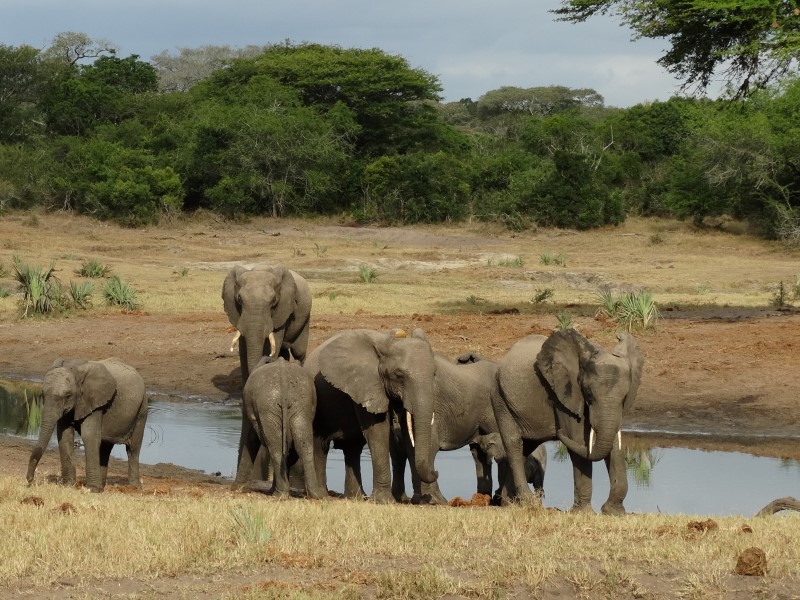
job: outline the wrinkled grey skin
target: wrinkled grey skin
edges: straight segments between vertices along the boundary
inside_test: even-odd
[[[326,341],[309,354],[304,366],[313,375],[317,394],[317,410],[314,423],[316,469],[319,480],[325,487],[327,454],[331,444],[343,450],[345,461],[345,497],[363,497],[364,493],[361,483],[360,456],[365,443],[369,446],[373,472],[372,499],[377,502],[392,502],[390,460],[390,413],[400,414],[404,429],[406,411],[412,414],[418,452],[415,459],[415,466],[421,480],[426,483],[434,482],[438,475],[433,468],[430,449],[436,365],[430,345],[426,340],[392,331],[387,332],[360,329],[341,332]]]
[[[431,430],[430,463],[434,464],[437,451],[451,451],[469,445],[475,463],[478,493],[492,495],[491,459],[484,444],[479,443],[483,436],[494,433],[496,442],[500,443],[497,424],[492,410],[491,399],[498,364],[489,360],[478,360],[454,362],[439,353],[433,353],[436,366],[434,381],[434,422]],[[442,494],[437,482],[425,483],[420,481],[413,466],[418,449],[412,446],[404,428],[396,427],[392,442],[392,459],[393,471],[392,490],[394,498],[401,502],[406,501],[405,488],[405,468],[407,460],[411,459],[413,492],[412,503],[446,504],[447,500]],[[411,335],[425,340],[425,333],[417,328]]]
[[[76,478],[76,470],[73,460],[75,431],[79,433],[84,444],[86,473],[86,487],[93,492],[100,492],[105,487],[109,457],[114,444],[125,444],[128,457],[128,478],[130,485],[141,487],[139,472],[139,458],[147,416],[148,404],[143,380],[136,370],[115,358],[99,361],[73,360],[66,362],[59,358],[45,375],[42,386],[44,396],[41,426],[38,441],[31,454],[27,474],[28,483],[32,482],[39,461],[55,429],[57,434],[63,481],[74,485]]]
[[[628,487],[623,454],[617,442],[624,414],[635,401],[643,366],[643,356],[632,336],[623,333],[618,336],[619,342],[611,352],[594,345],[573,329],[557,331],[549,337],[532,335],[518,341],[500,362],[497,378],[498,385],[491,399],[513,477],[504,493],[504,497],[528,498],[532,496],[525,477],[524,457],[545,440],[559,440],[568,448],[573,466],[574,486],[573,510],[591,509],[592,478],[592,461],[605,460],[611,483],[609,497],[602,507],[604,513],[625,514],[623,503]],[[588,448],[591,428],[597,432],[591,453]]]
[[[281,496],[288,496],[290,491],[289,478],[289,469],[298,459],[302,462],[306,492],[310,497],[318,499],[327,495],[317,479],[314,464],[314,449],[312,425],[316,407],[316,393],[312,376],[298,362],[288,362],[280,356],[277,360],[255,367],[243,389],[243,412],[251,427],[240,456],[236,479],[248,482],[251,478],[255,460],[262,445],[268,448],[274,474],[272,493]]]
[[[292,357],[302,363],[307,351],[312,295],[307,282],[299,275],[284,266],[263,264],[251,267],[235,266],[230,270],[223,283],[222,296],[225,312],[230,322],[240,333],[238,345],[243,387],[249,376],[263,357],[280,356],[288,360]],[[262,450],[257,470],[263,477],[269,477],[269,459]],[[240,461],[244,438],[252,435],[249,421],[243,417],[239,449]],[[244,483],[237,479],[233,487],[240,490]],[[270,333],[274,336],[275,348],[271,347],[269,340]]]

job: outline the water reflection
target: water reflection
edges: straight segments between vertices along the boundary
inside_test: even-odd
[[[0,381],[0,434],[31,438],[37,435],[41,422],[43,397],[39,385],[21,381],[15,382]]]
[[[638,445],[626,447],[626,461],[631,485],[625,504],[628,511],[714,515],[737,514],[752,515],[773,499],[785,496],[800,497],[800,462],[752,456],[740,453],[710,452],[680,448],[654,448]],[[152,398],[141,459],[144,464],[167,462],[232,478],[235,473],[241,414],[239,406],[197,402],[171,402]],[[35,437],[38,426],[36,384],[0,381],[0,434]],[[440,486],[445,496],[470,498],[476,487],[474,467],[468,448],[439,454],[436,460]],[[566,509],[571,505],[573,485],[571,464],[556,441],[546,444],[549,456],[545,485],[545,506]],[[332,450],[328,464],[329,488],[342,491],[345,470],[341,451]],[[593,506],[598,511],[608,494],[608,480],[604,463],[595,463]],[[368,451],[362,459],[362,473],[366,491],[370,492],[372,476]],[[112,455],[125,459],[124,448],[116,445]],[[410,476],[405,489],[411,489]]]

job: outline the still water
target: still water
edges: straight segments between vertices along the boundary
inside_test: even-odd
[[[625,504],[628,511],[715,515],[752,515],[773,499],[786,496],[800,497],[800,462],[760,457],[730,452],[712,452],[681,448],[636,447],[627,449],[630,488]],[[197,402],[174,402],[151,399],[144,444],[140,457],[143,464],[166,462],[232,478],[235,473],[241,414],[239,406]],[[0,435],[14,435],[35,439],[38,428],[37,413],[33,399],[36,391],[35,385],[0,381]],[[468,499],[475,491],[474,465],[468,449],[438,453],[436,460],[440,487],[446,497],[460,496]],[[571,463],[560,456],[558,443],[549,443],[547,469],[545,479],[545,506],[566,509],[571,505],[573,485]],[[340,491],[343,487],[344,467],[342,452],[332,449],[328,464],[328,480],[330,489]],[[608,493],[608,478],[602,463],[595,463],[593,505],[598,511]],[[361,459],[365,491],[370,492],[372,473],[367,449]],[[113,456],[126,459],[124,447],[115,445]],[[406,490],[411,489],[409,476]]]

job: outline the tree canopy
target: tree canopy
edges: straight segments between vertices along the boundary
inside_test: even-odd
[[[668,39],[671,47],[657,62],[684,81],[684,89],[695,87],[703,92],[717,76],[722,76],[731,89],[732,96],[738,99],[749,94],[751,90],[764,87],[797,69],[797,60],[800,56],[800,9],[794,0],[563,0],[561,7],[553,11],[562,20],[574,23],[583,22],[595,15],[609,13],[617,16],[632,29],[637,37]]]

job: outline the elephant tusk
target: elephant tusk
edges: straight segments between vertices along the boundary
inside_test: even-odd
[[[431,426],[435,425],[434,424],[435,418],[435,413],[432,413]]]
[[[415,442],[413,430],[413,418],[411,413],[407,411],[406,414],[406,419],[410,440],[412,447],[415,447]]]
[[[236,344],[241,336],[241,332],[237,330],[236,329],[236,333],[231,343],[230,350],[230,352],[233,352]]]
[[[621,430],[619,430],[617,436],[618,446],[619,450],[622,450],[622,445]]]
[[[269,357],[272,358],[276,355],[278,350],[276,347],[274,332],[270,332],[269,336],[268,337],[270,344],[270,353]]]
[[[594,444],[595,438],[595,430],[591,427],[590,432],[588,447],[588,454],[591,455]]]

